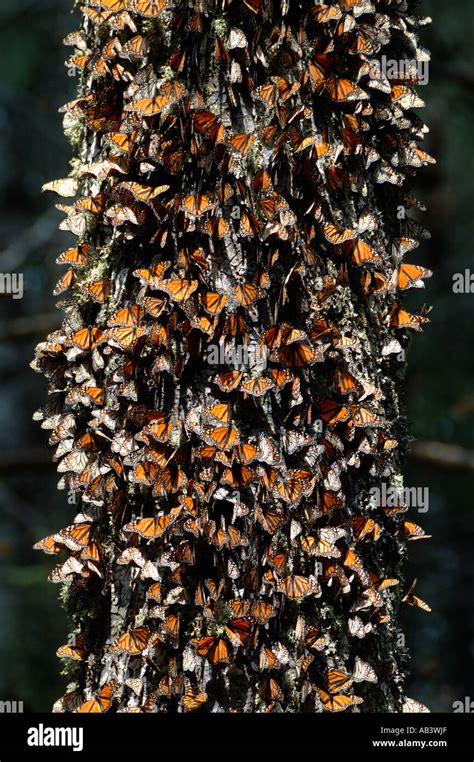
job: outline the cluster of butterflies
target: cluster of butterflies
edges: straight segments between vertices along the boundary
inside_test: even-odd
[[[428,536],[405,517],[405,505],[371,507],[367,489],[398,472],[398,448],[394,372],[409,329],[420,331],[427,314],[411,315],[400,306],[399,292],[422,286],[430,271],[403,258],[427,235],[421,225],[398,210],[421,207],[406,189],[412,174],[433,160],[417,146],[427,130],[412,108],[421,105],[412,80],[388,80],[373,71],[372,58],[394,51],[411,58],[427,55],[418,47],[416,31],[426,20],[408,12],[406,0],[341,0],[328,4],[262,0],[91,0],[79,3],[84,16],[82,28],[65,39],[75,50],[66,64],[80,72],[79,97],[64,107],[66,132],[82,152],[74,176],[44,186],[72,202],[61,225],[79,240],[56,260],[67,267],[55,290],[65,314],[63,326],[38,345],[33,367],[46,376],[50,400],[34,416],[49,433],[63,488],[76,497],[81,509],[69,526],[37,543],[38,548],[61,557],[49,580],[69,584],[69,604],[81,614],[76,634],[57,653],[74,664],[77,687],[58,701],[56,711],[105,712],[112,707],[121,711],[341,711],[374,706],[379,684],[389,681],[402,695],[400,667],[388,656],[371,665],[371,637],[389,622],[396,628],[399,602],[428,607],[410,590],[398,594],[396,546]],[[210,346],[224,349],[225,364],[216,367],[206,359]],[[261,361],[244,362],[242,348]],[[417,703],[406,698],[405,711],[416,711]],[[111,620],[103,621],[106,600]]]

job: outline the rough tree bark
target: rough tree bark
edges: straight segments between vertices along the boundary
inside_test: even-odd
[[[68,290],[63,327],[38,346],[34,368],[47,376],[51,401],[35,415],[51,433],[63,489],[78,513],[66,528],[37,544],[48,552],[67,554],[49,578],[63,584],[62,598],[73,625],[72,641],[59,650],[70,684],[55,710],[107,711],[399,711],[416,707],[403,690],[408,657],[399,621],[406,540],[423,531],[406,520],[403,508],[372,499],[383,483],[399,490],[408,433],[400,397],[408,329],[419,330],[427,317],[410,315],[400,307],[400,292],[430,273],[401,261],[426,233],[404,211],[418,204],[408,191],[415,169],[432,161],[417,145],[427,130],[411,109],[422,104],[414,90],[415,76],[386,79],[373,60],[426,60],[415,34],[424,22],[410,0],[345,0],[320,6],[304,0],[93,0],[80,4],[82,27],[65,40],[75,50],[67,65],[80,74],[78,99],[65,106],[65,128],[75,150],[72,177],[45,186],[63,196],[77,196],[61,226],[77,235],[78,244],[58,257],[68,267],[55,292]],[[410,591],[405,602],[418,602]]]

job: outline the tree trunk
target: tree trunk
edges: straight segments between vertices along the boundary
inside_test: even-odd
[[[415,168],[432,161],[415,143],[425,133],[421,120],[409,109],[420,104],[412,84],[380,74],[372,59],[423,60],[415,35],[420,23],[409,0],[344,0],[326,7],[301,0],[188,0],[93,0],[82,7],[83,25],[65,41],[76,49],[67,65],[80,76],[79,99],[65,106],[65,127],[75,149],[72,177],[45,186],[63,196],[78,196],[61,226],[79,239],[58,261],[68,267],[55,292],[69,290],[63,327],[38,346],[34,368],[47,375],[51,402],[35,415],[51,433],[63,487],[79,513],[67,528],[37,544],[50,553],[68,553],[49,578],[63,584],[63,600],[74,626],[70,643],[60,649],[70,684],[56,710],[203,712],[402,711],[407,654],[399,618],[407,537],[420,529],[406,523],[402,506],[379,500],[383,483],[399,493],[407,433],[400,397],[408,329],[419,330],[426,317],[406,314],[399,306],[399,293],[430,273],[399,263],[426,233],[404,211],[416,203],[407,190]]]

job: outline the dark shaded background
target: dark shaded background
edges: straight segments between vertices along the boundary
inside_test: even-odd
[[[2,61],[0,75],[0,272],[23,272],[26,290],[22,301],[0,296],[0,569],[0,700],[23,700],[27,710],[48,711],[65,686],[54,650],[66,640],[67,622],[57,600],[58,588],[44,581],[54,561],[31,548],[35,541],[65,525],[70,516],[65,493],[56,491],[56,474],[46,449],[46,434],[31,419],[32,412],[46,400],[41,378],[28,369],[36,342],[61,321],[50,292],[61,272],[54,259],[72,243],[72,237],[56,229],[61,218],[50,195],[41,196],[40,186],[50,179],[68,176],[70,151],[63,134],[58,107],[75,96],[75,80],[67,76],[62,38],[76,27],[69,0],[17,0],[0,6]],[[471,0],[424,1],[420,8],[435,20],[423,33],[423,43],[433,52],[429,88],[419,89],[428,106],[422,114],[432,129],[425,147],[439,162],[419,175],[418,196],[429,207],[422,220],[433,236],[416,251],[412,260],[436,271],[426,290],[409,295],[408,306],[416,308],[426,300],[435,307],[430,328],[414,340],[409,351],[408,402],[413,436],[424,442],[436,443],[434,450],[439,462],[429,462],[421,451],[412,455],[406,469],[406,485],[430,488],[430,510],[426,515],[411,517],[434,536],[430,542],[410,543],[410,573],[418,578],[418,593],[434,607],[432,615],[409,608],[403,616],[413,659],[409,695],[427,704],[434,711],[451,711],[453,701],[474,695],[474,575],[472,550],[474,543],[473,485],[474,457],[474,362],[474,294],[453,295],[452,274],[474,266],[474,153],[472,149],[474,110],[474,7]],[[460,447],[447,453],[454,462],[448,467],[440,444]]]

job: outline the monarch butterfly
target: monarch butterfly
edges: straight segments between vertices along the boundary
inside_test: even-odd
[[[264,513],[260,506],[256,505],[255,512],[256,518],[264,530],[270,534],[274,534],[285,522],[285,517],[282,511],[274,509],[269,509]]]
[[[400,502],[396,502],[395,504],[391,505],[382,504],[382,508],[386,516],[396,516],[400,514],[406,513],[408,511],[408,507],[404,504]]]
[[[237,457],[242,464],[247,465],[252,462],[256,460],[259,456],[259,448],[255,445],[251,443],[244,443],[236,446],[235,451]]]
[[[63,197],[72,197],[76,195],[78,188],[77,180],[71,177],[55,180],[47,183],[42,186],[42,191],[52,191]]]
[[[237,301],[245,307],[249,307],[256,301],[262,298],[265,294],[265,292],[251,283],[243,283],[236,286],[234,290],[234,296]]]
[[[217,238],[219,239],[227,237],[230,233],[230,226],[226,219],[223,217],[210,216],[205,222],[201,224],[202,231],[212,238]]]
[[[282,443],[285,450],[289,455],[291,455],[314,444],[316,440],[315,436],[297,431],[293,430],[287,430],[282,433]]]
[[[260,86],[259,86],[252,91],[252,95],[258,100],[262,101],[265,105],[265,106],[269,107],[276,104],[278,98],[279,92],[277,85],[274,83],[270,83]]]
[[[175,462],[162,470],[158,478],[153,487],[153,496],[156,497],[157,495],[164,496],[168,493],[178,492],[186,486],[188,481],[185,473]]]
[[[211,636],[207,636],[193,641],[197,654],[200,656],[206,657],[213,666],[222,663],[230,663],[231,659],[231,655],[226,641],[222,638]]]
[[[334,378],[334,387],[337,392],[343,396],[356,393],[359,391],[360,387],[357,381],[349,371],[338,368],[335,373]]]
[[[324,223],[322,227],[323,229],[323,233],[327,241],[334,245],[339,245],[356,238],[357,232],[353,230],[329,223]]]
[[[88,64],[91,59],[90,55],[85,54],[81,55],[72,56],[65,64],[69,67],[74,67],[85,70]],[[47,187],[43,186],[42,190],[54,190],[54,187]],[[48,186],[53,184],[47,183]]]
[[[113,147],[113,149],[125,154],[130,154],[135,144],[138,133],[135,129],[129,133],[123,132],[115,132],[107,133],[104,137],[104,141]]]
[[[207,441],[211,444],[215,445],[221,450],[227,450],[231,449],[240,443],[239,434],[236,428],[231,426],[222,426],[209,431],[204,435],[205,441]]]
[[[319,3],[310,7],[310,11],[315,20],[320,23],[327,23],[333,20],[338,20],[342,17],[342,13],[340,8],[336,6],[331,6],[324,4]]]
[[[118,185],[118,190],[124,189],[130,192],[136,200],[149,204],[158,196],[166,192],[171,187],[168,185],[163,185],[155,187],[143,185],[137,182],[123,182]]]
[[[366,682],[374,683],[374,684],[378,682],[378,678],[376,674],[374,669],[368,663],[364,661],[358,656],[356,656],[355,661],[352,678],[355,683]]]
[[[216,206],[216,201],[210,194],[202,193],[197,194],[190,194],[184,197],[181,202],[179,208],[191,217],[198,218],[213,210]]]
[[[344,152],[347,154],[353,153],[358,149],[362,142],[360,135],[352,130],[348,128],[341,130],[341,135],[344,147]]]
[[[240,617],[232,620],[225,626],[225,631],[231,642],[238,646],[244,645],[250,637],[252,630],[252,623],[244,618]]]
[[[371,622],[364,623],[359,616],[355,616],[349,619],[348,624],[349,634],[358,638],[362,639],[373,630],[373,626]]]
[[[417,315],[411,314],[399,307],[394,307],[390,319],[390,326],[394,328],[405,329],[409,329],[417,331],[421,331],[424,324],[429,322],[429,319],[423,315]]]
[[[147,296],[141,300],[141,304],[146,312],[146,313],[155,318],[159,318],[162,313],[167,305],[167,301],[166,298],[152,297]]]
[[[134,523],[127,524],[123,527],[123,531],[131,533],[135,533],[146,539],[157,539],[161,537],[172,523],[176,520],[180,512],[180,508],[174,509],[168,514],[155,519],[149,518],[141,519]]]
[[[80,558],[85,561],[94,562],[87,564],[88,568],[93,570],[95,569],[100,576],[99,568],[97,564],[101,562],[103,557],[101,546],[95,542],[91,542],[80,552]]]
[[[326,675],[326,679],[329,692],[332,694],[345,691],[352,685],[353,681],[352,677],[344,672],[336,669],[329,669]]]
[[[179,303],[187,301],[191,295],[195,292],[198,287],[198,281],[194,280],[178,279],[171,279],[167,280],[157,280],[153,282],[152,289],[164,291],[169,295],[172,300]]]
[[[378,592],[382,591],[390,587],[396,586],[399,584],[399,580],[396,578],[392,578],[380,579],[375,576],[377,575],[369,574],[374,584],[374,586]]]
[[[374,13],[374,4],[369,0],[339,0],[339,6],[345,11],[351,11],[356,17],[365,13]]]
[[[161,582],[156,582],[147,589],[146,593],[146,597],[151,600],[159,603],[162,601],[161,586]]]
[[[60,294],[69,289],[70,289],[75,282],[76,278],[74,270],[71,268],[62,276],[55,286],[53,292],[55,296]]]
[[[362,540],[366,538],[369,538],[376,542],[379,539],[381,530],[380,525],[371,518],[357,517],[351,520],[351,524],[354,536],[358,540]]]
[[[301,537],[301,545],[303,549],[313,556],[331,558],[339,558],[341,555],[341,551],[335,546],[334,542],[338,539],[338,535],[336,531],[330,528],[324,528],[320,530],[320,536],[319,538],[309,535]]]
[[[214,113],[207,111],[199,111],[194,114],[193,120],[195,127],[198,133],[203,134],[207,132],[216,125],[217,121],[217,117]]]
[[[201,708],[208,701],[208,697],[206,693],[195,688],[190,688],[187,692],[183,697],[181,701],[183,707],[185,712],[195,711]]]
[[[156,411],[154,414],[154,420],[152,421],[143,428],[136,437],[138,441],[148,442],[150,437],[154,440],[161,443],[167,443],[175,425],[175,423],[168,416],[163,413]]]
[[[316,578],[292,574],[281,579],[277,589],[281,592],[288,598],[294,600],[300,600],[310,595],[316,595],[318,598],[321,594],[321,590]]]
[[[278,389],[282,388],[288,383],[293,380],[293,376],[291,372],[287,369],[269,369],[269,376],[274,384]]]
[[[56,541],[71,550],[76,551],[80,550],[86,546],[90,541],[93,525],[89,522],[79,522],[63,529],[54,536]]]
[[[342,560],[342,564],[356,573],[363,585],[368,586],[370,583],[370,579],[365,569],[359,556],[355,552],[351,550],[347,550]]]
[[[225,603],[238,618],[246,616],[249,610],[250,606],[250,602],[246,599],[233,599]]]
[[[114,680],[102,687],[97,695],[93,698],[81,704],[75,711],[79,713],[106,713],[110,708],[116,684]]]
[[[361,285],[363,293],[371,296],[383,293],[388,290],[389,282],[387,277],[383,273],[377,272],[370,273],[364,272],[361,276]]]
[[[232,549],[240,546],[244,547],[248,545],[248,538],[239,530],[234,526],[232,525],[227,528],[227,545]],[[248,482],[254,478],[253,472],[249,468],[241,466],[242,467],[238,467],[240,472],[239,478],[234,481],[237,483],[232,483],[233,487],[245,486]]]
[[[305,137],[298,136],[294,149],[294,153],[300,153],[308,148],[312,148],[310,155],[312,157],[320,158],[332,152],[332,148],[326,143],[318,140],[317,135],[309,135]]]
[[[129,546],[123,552],[117,559],[117,563],[124,566],[132,563],[136,565],[137,567],[142,568],[146,566],[146,560],[141,551],[137,547]]]
[[[111,650],[120,653],[125,653],[132,656],[141,653],[147,648],[150,637],[150,631],[148,627],[144,626],[140,626],[125,633],[117,637],[111,644]]]
[[[231,413],[231,407],[229,403],[217,403],[213,405],[205,408],[204,408],[203,412],[206,417],[213,419],[223,424],[230,424],[232,416]]]
[[[344,711],[353,706],[363,703],[363,699],[361,697],[353,696],[347,696],[343,694],[337,695],[330,695],[320,688],[316,688],[324,708],[328,711],[333,712],[339,712]]]
[[[224,294],[220,294],[215,292],[208,292],[201,296],[201,302],[204,308],[208,314],[213,315],[219,315],[222,311],[228,302],[228,296]]]
[[[100,405],[104,404],[105,396],[104,389],[100,387],[89,386],[82,386],[73,391],[74,399],[76,391],[82,399],[84,396],[95,403],[95,405]]]
[[[409,605],[418,607],[428,612],[432,611],[431,607],[424,601],[413,593],[416,586],[417,580],[415,578],[405,596],[401,599],[403,603],[407,603]]]
[[[119,227],[129,223],[136,226],[144,224],[145,220],[145,215],[143,209],[133,201],[128,201],[124,204],[116,204],[109,207],[106,213],[107,216],[114,227]]]
[[[279,482],[276,487],[276,493],[286,502],[290,504],[296,503],[302,496],[307,495],[311,492],[314,482],[314,478],[310,471],[291,469],[288,474],[288,478],[284,481]]]
[[[63,546],[56,542],[55,535],[51,535],[44,538],[33,545],[33,549],[37,550],[41,550],[48,554],[57,554],[63,551]]]
[[[167,95],[160,95],[153,98],[144,98],[129,104],[125,106],[124,111],[136,113],[145,117],[149,117],[157,115],[161,113],[165,107],[169,106],[174,101]],[[183,87],[183,95],[185,91]]]
[[[91,573],[84,569],[84,564],[80,560],[73,556],[70,556],[65,562],[55,567],[48,576],[48,581],[55,583],[58,583],[70,581],[75,575],[86,576]]]
[[[432,273],[431,271],[423,267],[410,264],[401,264],[396,272],[397,284],[398,290],[405,290],[412,287],[420,287],[422,284],[422,280],[431,277]]]
[[[92,4],[113,12],[118,12],[129,9],[127,7],[129,4],[129,0],[93,0]]]
[[[268,378],[257,378],[253,379],[248,379],[242,382],[239,388],[241,391],[254,397],[260,397],[267,393],[269,390],[273,388],[273,382]]]
[[[243,372],[232,370],[234,371],[228,371],[222,374],[215,376],[214,379],[215,382],[223,392],[229,393],[235,390],[240,384],[244,375]]]
[[[259,694],[262,699],[268,703],[276,701],[283,701],[284,697],[283,692],[277,682],[272,678],[268,678],[264,680],[259,691]]]
[[[404,520],[402,523],[401,527],[404,535],[407,541],[415,541],[423,539],[427,539],[431,538],[431,535],[426,534],[422,528],[418,525],[413,522]]]
[[[141,325],[137,327],[120,327],[112,328],[107,331],[108,343],[125,351],[135,351],[140,346],[147,335],[147,329]]]
[[[382,259],[381,258],[370,245],[358,238],[356,241],[348,241],[343,244],[343,250],[353,264],[360,267],[370,264],[382,264]]]
[[[333,426],[339,423],[342,423],[348,420],[350,416],[350,409],[348,405],[345,405],[335,401],[329,400],[324,400],[318,404],[319,413],[324,422],[328,424],[328,426]]]
[[[143,35],[137,34],[122,46],[120,52],[120,56],[128,58],[130,60],[142,60],[148,53],[148,45]]]
[[[413,238],[401,236],[394,239],[393,241],[392,248],[395,254],[399,259],[403,258],[406,254],[419,246],[419,241]]]
[[[282,550],[278,549],[274,551],[270,549],[268,556],[268,564],[274,568],[281,574],[283,574],[285,569],[288,558],[288,554]]]
[[[109,280],[101,280],[89,283],[81,284],[81,290],[88,293],[92,296],[94,300],[101,304],[105,302],[108,297],[110,293],[110,288],[111,284]]]
[[[227,336],[234,337],[242,337],[245,341],[248,337],[248,327],[244,316],[241,311],[233,311],[235,312],[230,312],[224,326],[224,332]]]
[[[310,626],[307,631],[305,638],[305,643],[308,648],[313,648],[319,651],[323,650],[325,648],[327,641],[327,637],[321,634],[320,630],[313,626]]]
[[[308,63],[308,71],[311,81],[316,87],[318,89],[323,86],[323,85],[326,80],[326,74],[331,64],[330,56],[324,54],[315,56],[314,60],[310,60]]]
[[[85,653],[84,644],[84,640],[82,636],[78,635],[73,637],[73,643],[64,645],[58,648],[56,654],[58,658],[68,658],[72,659],[76,661],[81,661],[84,657]]]
[[[90,248],[89,244],[82,244],[77,247],[69,248],[56,259],[57,264],[65,264],[70,266],[75,269],[79,269],[85,266],[88,261],[90,253]]]
[[[76,210],[81,210],[86,211],[92,214],[98,215],[104,210],[105,202],[105,197],[102,193],[92,197],[85,197],[81,198],[76,201],[75,206]]]
[[[333,77],[324,81],[324,87],[330,96],[331,100],[337,103],[365,100],[369,98],[368,94],[362,89],[347,79],[340,79],[337,77]]]
[[[290,213],[289,205],[283,196],[275,192],[266,195],[260,199],[258,203],[261,210],[267,219],[271,221],[275,219],[276,216],[286,213]]]
[[[257,217],[250,212],[244,212],[241,216],[239,228],[239,235],[244,238],[249,237],[253,237],[259,234],[261,229],[261,225]]]
[[[262,646],[259,657],[259,669],[262,671],[266,669],[278,669],[280,666],[277,656],[274,653],[268,646]]]
[[[268,602],[260,600],[261,601],[254,601],[251,606],[250,611],[250,616],[256,620],[260,624],[264,624],[277,614],[275,606]]]
[[[414,108],[421,108],[425,105],[423,100],[418,96],[416,92],[407,86],[394,84],[391,89],[391,95],[392,103],[396,104],[398,103],[404,110]]]
[[[140,324],[144,314],[144,308],[135,304],[130,307],[122,309],[117,312],[108,320],[107,325],[111,327],[120,326],[136,326]]]
[[[358,405],[350,404],[350,410],[352,418],[352,421],[356,427],[366,428],[367,427],[381,427],[384,423],[382,418],[371,411],[367,408]]]
[[[266,345],[271,349],[278,349],[282,344],[286,346],[295,342],[303,342],[308,340],[308,336],[303,330],[295,328],[287,323],[283,323],[281,326],[275,325],[263,333],[262,337]]]
[[[173,4],[173,0],[128,0],[128,3],[134,11],[135,11],[146,18],[153,18],[159,15],[164,9],[171,7]]]
[[[179,633],[180,624],[180,620],[179,616],[175,614],[172,614],[165,618],[162,625],[162,629],[165,635],[168,635],[175,639],[178,637]]]
[[[245,156],[252,145],[254,141],[254,135],[252,134],[239,133],[229,139],[230,145],[237,151]]]
[[[144,463],[139,463],[135,468],[131,476],[129,477],[131,482],[133,482],[150,486],[156,482],[158,478],[159,470],[157,465],[149,461],[145,461]]]
[[[308,343],[293,343],[278,350],[278,360],[283,364],[290,368],[295,367],[303,367],[318,362],[322,362],[324,358],[324,347],[313,348]]]
[[[406,697],[404,703],[402,707],[402,713],[428,713],[431,711],[427,707],[420,702],[410,698]]]
[[[76,347],[85,351],[91,351],[106,340],[104,332],[100,329],[96,327],[90,327],[86,328],[83,328],[73,333],[70,337],[71,344]]]

